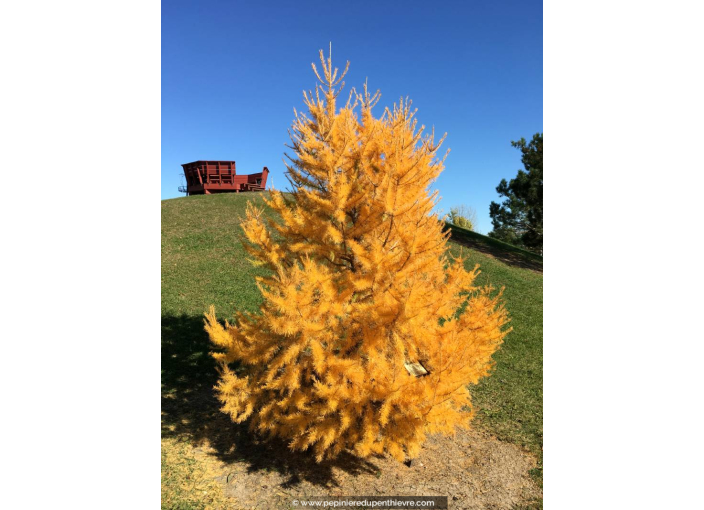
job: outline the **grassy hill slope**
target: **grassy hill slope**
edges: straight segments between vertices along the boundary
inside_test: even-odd
[[[261,194],[227,194],[187,197],[162,201],[162,434],[165,441],[190,441],[213,434],[206,423],[219,412],[210,391],[218,376],[209,354],[208,338],[203,329],[202,313],[211,305],[215,305],[219,318],[232,317],[235,310],[256,311],[261,300],[253,278],[264,271],[249,264],[239,241],[239,223],[248,201],[263,204]],[[505,288],[504,296],[513,329],[495,358],[496,371],[471,391],[478,411],[474,425],[490,432],[500,439],[519,445],[537,457],[539,467],[533,475],[542,480],[542,277],[542,258],[485,242],[480,235],[457,231],[449,248],[452,253],[469,251],[468,268],[480,263],[481,273],[477,282]],[[174,501],[178,500],[182,485],[177,480],[185,475],[179,470],[188,463],[173,464],[174,455],[165,447],[162,468],[163,485],[172,487]]]

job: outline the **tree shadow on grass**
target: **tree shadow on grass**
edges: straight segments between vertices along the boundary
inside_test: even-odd
[[[291,452],[284,441],[278,440],[264,441],[248,431],[246,424],[234,424],[229,417],[220,411],[220,404],[214,395],[213,388],[218,378],[215,362],[209,354],[211,348],[202,317],[162,315],[162,357],[161,361],[162,379],[162,437],[173,437],[186,439],[195,444],[210,444],[219,459],[227,463],[245,463],[249,472],[262,470],[279,472],[289,478],[283,486],[294,486],[304,480],[316,485],[327,486],[337,486],[332,468],[338,468],[351,475],[366,473],[375,473],[379,470],[373,463],[350,454],[342,454],[332,461],[316,463],[313,455],[308,452]]]
[[[451,239],[455,242],[499,260],[508,265],[531,270],[542,274],[543,270],[543,262],[542,257],[538,255],[489,237],[446,223],[445,229],[451,231]]]
[[[499,260],[504,263],[511,266],[530,270],[543,274],[543,265],[541,261],[532,259],[522,254],[504,250],[473,239],[452,236],[452,240],[462,245],[467,247],[471,250],[475,250]]]

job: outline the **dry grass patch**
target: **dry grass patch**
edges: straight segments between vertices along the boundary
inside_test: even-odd
[[[198,449],[193,448],[190,443],[182,439],[172,438],[164,438],[162,442],[161,474],[162,496],[162,509],[187,510],[204,510],[228,508],[233,509],[238,508],[233,500],[225,495],[224,486],[217,479],[223,468],[222,463],[212,456]]]

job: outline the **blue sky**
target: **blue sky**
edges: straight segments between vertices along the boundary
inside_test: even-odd
[[[520,154],[509,142],[543,131],[542,1],[344,2],[301,1],[295,2],[187,1],[162,1],[162,199],[178,197],[182,163],[203,159],[236,160],[239,173],[257,172],[267,165],[277,189],[285,186],[283,155],[294,108],[303,109],[302,91],[315,88],[316,79],[309,64],[318,61],[318,50],[333,45],[333,62],[338,68],[351,61],[345,88],[360,87],[368,77],[370,90],[381,89],[382,99],[375,109],[378,115],[401,96],[409,96],[416,108],[419,123],[435,128],[437,134],[448,133],[443,149],[450,148],[445,170],[434,185],[442,198],[438,207],[446,211],[453,205],[465,204],[476,208],[480,233],[490,232],[489,203],[499,198],[494,190],[502,178],[512,178],[521,167]]]

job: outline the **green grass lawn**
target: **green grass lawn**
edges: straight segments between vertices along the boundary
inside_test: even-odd
[[[208,424],[219,412],[210,391],[217,378],[215,365],[209,355],[208,337],[203,330],[203,312],[214,304],[219,318],[233,317],[235,310],[256,311],[262,300],[253,279],[265,270],[254,267],[248,260],[238,238],[241,232],[239,224],[249,200],[262,205],[262,195],[245,193],[187,197],[162,201],[162,434],[167,445],[175,441],[187,441],[213,433]],[[469,252],[467,267],[480,264],[482,272],[477,283],[505,287],[505,303],[511,317],[512,331],[495,357],[496,371],[471,391],[478,411],[475,425],[488,431],[500,439],[519,445],[537,457],[539,467],[532,474],[542,484],[542,272],[542,258],[518,249],[513,250],[484,241],[482,237],[457,231],[449,248],[452,253]],[[168,478],[178,470],[162,463],[162,486],[173,486],[179,481]],[[182,508],[200,508],[192,503],[184,503]]]

